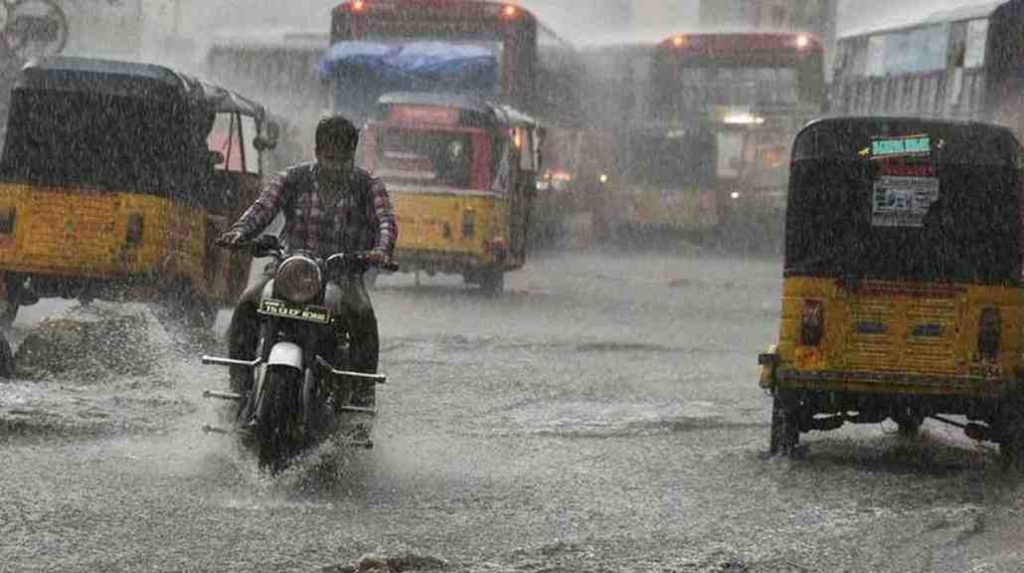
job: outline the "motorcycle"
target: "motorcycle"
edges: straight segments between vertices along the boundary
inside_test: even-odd
[[[242,443],[257,453],[260,466],[275,472],[284,467],[293,456],[329,435],[341,432],[349,445],[370,448],[369,426],[377,411],[373,405],[376,385],[385,383],[386,376],[345,370],[349,363],[346,317],[334,314],[342,295],[342,281],[357,280],[372,266],[362,254],[338,253],[323,259],[301,251],[287,254],[275,235],[263,235],[251,244],[254,258],[273,257],[274,276],[264,288],[257,310],[260,319],[257,351],[252,361],[210,356],[202,356],[203,364],[243,367],[251,371],[252,379],[238,393],[207,390],[204,396],[238,403],[234,429],[204,426],[206,432],[241,435]],[[396,270],[397,265],[387,263],[379,266],[386,270]],[[352,402],[357,395],[364,403],[359,406]]]

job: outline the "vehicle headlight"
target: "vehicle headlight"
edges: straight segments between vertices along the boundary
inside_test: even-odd
[[[275,289],[280,296],[292,302],[303,304],[314,300],[319,294],[321,290],[321,272],[319,267],[315,262],[304,256],[294,256],[285,260],[278,269],[275,278]]]

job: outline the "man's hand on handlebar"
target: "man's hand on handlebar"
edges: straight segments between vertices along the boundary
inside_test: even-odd
[[[363,257],[363,260],[371,266],[375,266],[384,271],[394,272],[398,270],[398,265],[392,261],[390,257],[385,252],[375,249],[366,252]]]
[[[237,248],[244,244],[241,233],[238,231],[228,231],[221,235],[215,242],[216,245],[220,247],[233,248]]]
[[[375,266],[379,266],[385,263],[388,259],[387,255],[383,252],[378,250],[371,250],[365,252],[363,256],[364,260],[369,264]]]

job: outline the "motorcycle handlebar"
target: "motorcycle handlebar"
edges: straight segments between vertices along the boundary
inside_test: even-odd
[[[273,256],[279,259],[285,258],[286,254],[278,238],[273,235],[263,235],[253,240],[234,243],[216,243],[219,247],[234,251],[249,249],[254,257],[258,258]],[[384,271],[391,272],[397,272],[400,268],[398,264],[389,259],[378,263],[372,263],[368,261],[368,251],[349,254],[340,253],[324,259],[325,264],[330,258],[341,256],[344,262],[362,262],[366,267],[375,266]]]
[[[399,270],[399,265],[389,259],[378,262],[370,261],[369,252],[357,252],[359,253],[343,254],[339,253],[325,259],[325,265],[330,266],[332,260],[336,260],[340,257],[342,265],[353,264],[357,264],[365,268],[376,267],[382,270],[390,272],[395,272]]]

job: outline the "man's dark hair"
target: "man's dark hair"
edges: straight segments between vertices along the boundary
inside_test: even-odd
[[[331,148],[355,149],[359,140],[359,129],[348,119],[339,115],[322,118],[317,124],[315,142],[317,152]]]

